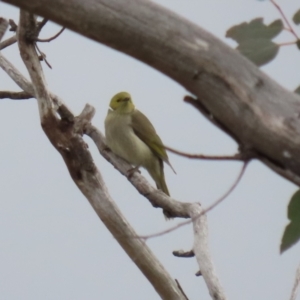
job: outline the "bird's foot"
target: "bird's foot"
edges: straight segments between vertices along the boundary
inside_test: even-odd
[[[135,171],[136,172],[141,173],[141,171],[140,171],[138,166],[136,167],[134,167],[128,170],[127,173],[128,178],[132,177]]]

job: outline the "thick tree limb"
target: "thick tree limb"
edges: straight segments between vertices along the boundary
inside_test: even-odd
[[[35,51],[34,43],[27,40],[27,30],[31,31],[34,23],[33,16],[22,10],[20,14],[19,34],[18,41],[21,55],[27,68],[33,83],[34,93],[38,101],[41,121],[43,129],[53,145],[59,152],[62,156],[69,170],[71,176],[75,183],[88,200],[98,215],[123,248],[151,283],[162,299],[186,299],[178,287],[176,283],[165,270],[142,240],[135,238],[137,236],[133,229],[123,217],[110,196],[101,175],[97,169],[81,135],[83,128],[79,128],[93,117],[93,110],[84,111],[78,118],[72,118],[72,114],[65,106],[61,105],[58,111],[62,117],[59,120],[52,105],[51,96],[47,89],[37,53]]]
[[[211,118],[218,121],[242,147],[250,148],[260,154],[260,159],[276,172],[299,185],[300,169],[300,100],[299,96],[284,89],[272,80],[245,58],[199,27],[171,12],[150,1],[142,0],[119,1],[115,0],[71,0],[67,1],[57,0],[5,0],[5,2],[19,6],[41,16],[45,17],[86,36],[130,55],[154,67],[175,80],[197,97],[195,101],[208,111]]]

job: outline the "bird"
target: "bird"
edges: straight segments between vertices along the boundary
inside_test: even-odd
[[[165,180],[164,171],[164,163],[168,164],[175,173],[176,173],[169,161],[163,142],[157,134],[155,129],[147,117],[143,113],[136,109],[131,96],[128,92],[120,92],[115,95],[112,98],[109,105],[109,109],[105,121],[105,134],[107,146],[112,150],[112,152],[126,160],[129,163],[135,167],[133,170],[142,167],[146,169],[156,184],[156,187],[170,197],[170,194]],[[164,212],[167,217],[167,213]]]

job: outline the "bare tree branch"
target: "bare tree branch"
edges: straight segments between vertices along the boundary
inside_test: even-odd
[[[39,59],[40,61],[44,61],[49,68],[52,69],[52,67],[49,62],[48,62],[46,58],[46,54],[41,51],[38,46],[36,42],[35,45],[35,47],[39,54],[40,54]]]
[[[247,162],[245,162],[238,177],[232,186],[224,195],[205,210],[202,209],[198,203],[181,203],[172,199],[171,198],[150,186],[140,173],[136,173],[128,178],[128,179],[137,189],[140,193],[147,197],[154,206],[164,207],[164,209],[170,211],[171,216],[178,216],[191,217],[191,220],[184,222],[162,232],[148,236],[139,236],[145,240],[151,237],[156,237],[174,230],[182,226],[193,222],[194,228],[194,244],[193,253],[195,253],[199,266],[201,266],[201,273],[207,284],[212,299],[225,299],[225,295],[215,272],[208,248],[207,239],[208,234],[205,213],[212,209],[227,197],[237,185],[243,175],[247,165]],[[107,149],[103,135],[94,127],[91,125],[87,124],[85,131],[93,140],[97,146],[101,154],[119,170],[123,175],[128,176],[128,171],[132,166]]]
[[[16,84],[25,92],[31,95],[34,95],[34,90],[32,85],[18,70],[18,69],[13,66],[0,52],[0,66]],[[51,93],[51,98],[56,108],[57,108],[63,104],[63,101],[57,96]]]
[[[23,91],[19,92],[5,91],[0,91],[0,99],[6,99],[6,98],[14,100],[23,100],[27,99],[34,98],[31,94],[28,93]]]
[[[151,237],[156,237],[167,233],[187,224],[193,223],[194,227],[194,237],[196,248],[194,247],[193,251],[196,255],[196,251],[200,253],[197,258],[199,264],[204,265],[201,268],[201,273],[206,282],[210,294],[214,300],[226,299],[223,289],[221,287],[213,266],[212,259],[209,254],[208,244],[207,240],[208,236],[207,229],[206,211],[210,210],[226,198],[228,195],[236,186],[240,180],[245,170],[247,163],[244,163],[243,167],[236,181],[229,191],[204,211],[198,203],[188,203],[176,201],[158,190],[152,187],[140,173],[136,172],[131,176],[128,176],[128,172],[132,167],[132,166],[109,150],[105,143],[105,139],[101,132],[93,126],[87,123],[85,129],[85,133],[92,138],[103,157],[107,160],[129,180],[141,194],[145,196],[150,201],[154,207],[161,207],[169,213],[173,217],[189,217],[192,219],[185,222],[183,222],[162,232],[156,234],[138,237],[146,240]],[[204,263],[202,260],[209,260]]]
[[[43,39],[37,38],[36,41],[41,42],[49,42],[57,38],[65,29],[65,27],[63,27],[58,33],[51,37],[46,39]]]
[[[33,22],[33,16],[26,12],[21,10],[20,16],[19,33],[18,41],[21,55],[30,75],[33,84],[34,92],[38,102],[42,127],[50,141],[62,156],[75,183],[91,204],[95,211],[123,248],[151,283],[162,299],[186,299],[175,282],[165,270],[142,240],[135,238],[128,238],[128,236],[135,237],[136,235],[133,229],[123,217],[110,196],[101,175],[97,169],[81,135],[83,128],[80,128],[82,124],[89,122],[93,115],[93,109],[87,107],[78,118],[72,118],[72,114],[65,106],[61,105],[59,111],[62,118],[58,118],[52,104],[51,96],[47,89],[37,53],[33,42],[28,41],[26,30],[32,30]]]
[[[178,287],[182,293],[185,297],[186,300],[189,300],[185,293],[184,292],[178,280],[176,278],[175,280],[176,282]]]
[[[248,161],[244,162],[243,166],[238,176],[233,184],[225,194],[215,201],[200,213],[196,218],[198,218],[204,215],[208,212],[213,209],[228,197],[228,196],[237,186],[244,174],[248,163]],[[191,219],[180,223],[174,226],[160,232],[148,235],[142,236],[139,237],[146,240],[148,239],[161,236],[176,230],[181,227],[189,224],[195,221],[197,221],[191,216],[190,211],[188,213],[191,218]],[[192,209],[190,208],[195,204],[189,204],[187,207],[188,210]],[[164,203],[160,202],[159,206],[160,206],[164,207]]]
[[[30,82],[19,72],[17,68],[16,68],[3,56],[1,52],[0,53],[0,66],[19,87],[26,92],[32,95],[34,95],[34,91],[32,86]]]
[[[194,242],[193,251],[197,260],[199,268],[208,288],[211,298],[215,300],[225,300],[226,298],[222,287],[216,274],[215,268],[213,264],[208,245],[208,230],[207,219],[204,211],[199,204],[194,204],[191,208],[190,214],[193,221],[194,237]]]
[[[6,30],[7,30],[8,25],[9,23],[11,27],[10,31],[11,31],[17,28],[15,23],[11,19],[8,21],[0,17],[0,50],[5,49],[3,48],[7,47],[16,42],[16,35],[2,42],[1,41]]]
[[[0,50],[2,50],[7,47],[17,42],[17,40],[16,35],[13,36],[7,39],[0,43]]]
[[[231,161],[245,161],[250,159],[250,156],[243,153],[237,153],[233,155],[227,156],[206,155],[198,154],[192,154],[176,150],[167,146],[165,146],[165,149],[173,153],[187,158],[194,159],[208,160]],[[254,155],[252,154],[250,155],[254,157]]]
[[[20,19],[18,33],[18,42],[21,58],[22,56],[23,61],[26,66],[30,76],[33,83],[34,94],[37,100],[38,100],[38,104],[41,122],[43,124],[45,117],[50,117],[55,120],[52,121],[57,121],[57,116],[53,112],[52,106],[53,107],[51,99],[45,80],[38,56],[36,52],[34,43],[32,43],[28,37],[35,29],[35,19],[33,15],[21,10],[20,15]]]
[[[80,136],[83,129],[78,125],[81,119],[85,118],[89,121],[92,116],[92,113],[87,114],[83,113],[80,117],[73,119],[68,110],[64,110],[64,106],[60,105],[61,120],[57,118],[53,108],[51,99],[56,99],[47,90],[44,78],[32,40],[26,39],[31,34],[27,34],[26,29],[29,27],[32,33],[35,29],[30,27],[34,22],[34,17],[22,11],[20,21],[19,36],[18,40],[21,54],[30,74],[31,79],[34,84],[33,86],[27,81],[0,55],[1,65],[5,71],[21,85],[37,98],[39,105],[40,116],[43,129],[54,146],[62,155],[67,165],[73,179],[82,192],[84,193],[99,216],[116,237],[127,253],[131,256],[132,246],[127,240],[140,240],[132,237],[138,236],[132,231],[128,230],[129,225],[125,226],[127,230],[116,229],[116,224],[112,224],[107,220],[119,220],[114,216],[107,216],[107,212],[102,212],[107,204],[104,200],[110,200],[100,174],[95,167],[88,151],[83,151],[86,147]],[[166,208],[171,210],[176,215],[187,217],[194,215],[198,212],[198,204],[181,203],[174,200],[170,200],[167,196],[153,188],[143,184],[140,176],[134,174],[129,180],[137,180],[142,182],[140,193],[147,194],[155,206],[158,203],[164,203]],[[161,276],[157,277],[157,272],[153,277],[153,260],[146,268],[143,262],[140,266],[138,261],[136,263],[154,286],[159,293],[165,299],[172,299],[176,292],[176,299],[181,299],[182,295],[179,290],[174,289],[174,281],[168,277],[170,275],[163,273],[163,281],[160,280]],[[211,270],[212,261],[207,263],[209,272],[203,271],[203,275],[210,284],[209,289],[213,299],[225,299],[224,293],[220,287],[218,281],[213,278],[208,278],[212,275]],[[204,223],[204,217],[193,218],[195,229],[200,221]],[[195,232],[198,236],[194,240],[203,240],[202,232]],[[141,252],[135,250],[134,255],[135,261],[137,255],[141,256]],[[149,265],[150,267],[152,274],[147,274]],[[124,227],[124,221],[122,218],[121,227]],[[102,191],[100,195],[94,192]],[[135,243],[135,249],[140,249]],[[98,202],[105,202],[104,206]],[[62,125],[59,123],[63,123],[63,135],[62,132]],[[208,243],[203,243],[206,248]],[[211,259],[204,255],[205,259]],[[138,241],[144,245],[143,241]],[[157,270],[161,273],[163,270]],[[156,282],[159,278],[160,282]],[[96,132],[93,127],[93,132]]]
[[[8,27],[8,21],[5,19],[0,17],[0,41],[1,41]]]
[[[290,300],[296,300],[299,288],[300,282],[300,265],[299,265],[296,271],[295,279],[293,287],[290,298]]]

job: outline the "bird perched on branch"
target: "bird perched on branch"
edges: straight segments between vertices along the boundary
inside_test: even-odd
[[[149,173],[155,182],[158,189],[162,190],[165,194],[170,195],[165,180],[163,166],[163,162],[167,163],[172,169],[175,172],[169,161],[165,148],[160,138],[157,134],[153,126],[149,120],[145,115],[135,108],[130,94],[126,92],[121,92],[112,97],[109,110],[105,122],[105,132],[107,145],[113,152],[127,161],[136,167],[144,167]]]

